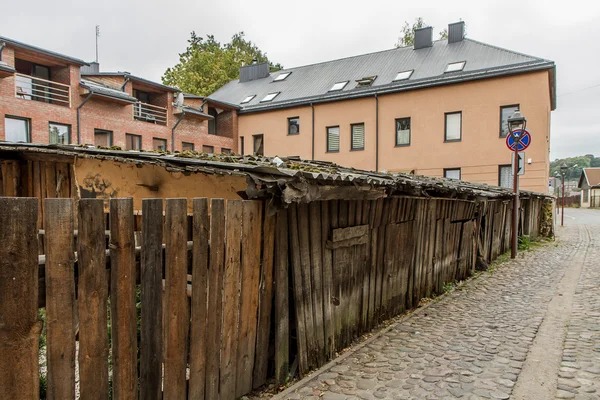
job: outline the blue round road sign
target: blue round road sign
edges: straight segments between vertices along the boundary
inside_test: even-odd
[[[524,151],[531,143],[531,136],[528,130],[515,129],[511,134],[507,135],[506,142],[507,147],[512,151],[514,151],[516,142],[515,140],[515,136],[520,138],[518,146],[518,151]]]

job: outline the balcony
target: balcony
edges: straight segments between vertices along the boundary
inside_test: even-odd
[[[133,119],[161,125],[167,125],[167,108],[141,102],[133,103]]]
[[[69,107],[71,107],[71,89],[69,85],[64,84],[35,77],[18,73],[15,73],[15,93],[16,97],[21,99],[37,101]]]

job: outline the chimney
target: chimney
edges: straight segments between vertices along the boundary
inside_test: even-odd
[[[99,73],[99,63],[97,62],[91,62],[90,61],[89,66],[82,66],[80,70],[82,74],[95,74]]]
[[[414,43],[414,50],[431,47],[433,43],[433,31],[432,27],[426,27],[415,30]]]
[[[465,31],[465,25],[464,21],[460,21],[458,22],[449,24],[448,27],[448,43],[453,43],[460,42],[464,39]]]
[[[259,63],[254,63],[253,59],[253,63],[240,68],[240,75],[239,82],[241,83],[265,78],[270,75],[270,70],[268,62],[257,64]]]

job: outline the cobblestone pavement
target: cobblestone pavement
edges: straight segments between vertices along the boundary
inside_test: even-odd
[[[534,339],[558,284],[569,266],[570,259],[580,251],[586,251],[586,265],[579,281],[573,308],[573,315],[565,342],[565,346],[556,393],[558,398],[600,398],[600,269],[598,243],[600,236],[600,227],[574,226],[561,229],[560,240],[533,251],[521,253],[517,259],[506,263],[459,288],[416,315],[399,322],[367,344],[343,358],[331,368],[279,398],[286,399],[429,399],[509,399]]]

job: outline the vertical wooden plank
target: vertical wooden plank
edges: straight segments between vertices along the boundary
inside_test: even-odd
[[[222,303],[222,292],[223,282],[225,239],[225,208],[223,199],[211,199],[210,236],[210,261],[208,275],[209,286],[208,301],[208,309],[211,311],[208,314],[207,337],[206,374],[206,390],[205,395],[207,399],[219,399],[219,378],[221,335]]]
[[[163,199],[143,199],[142,204],[142,219],[141,280],[141,317],[140,358],[140,397],[144,399],[162,399],[162,331],[162,318],[163,314],[162,305],[162,297],[163,289],[162,284],[163,268],[162,249],[163,227]],[[102,211],[102,200],[95,200]],[[97,225],[102,226],[101,219]],[[85,201],[81,200],[80,206]]]
[[[42,322],[38,320],[38,275],[37,224],[37,199],[29,198],[0,198],[0,244],[0,317],[0,399],[25,400],[39,399],[39,368],[38,347],[39,335],[42,328]]]
[[[2,162],[2,180],[4,188],[4,196],[11,197],[15,197],[20,196],[20,169],[18,165],[18,161],[12,160],[6,160]]]
[[[107,310],[108,288],[106,264],[105,245],[104,208],[102,199],[83,199],[79,201],[78,236],[78,306],[79,328],[79,357],[80,395],[82,399],[100,400],[108,398],[108,357]]]
[[[296,330],[298,351],[299,371],[302,376],[308,372],[311,368],[316,366],[315,354],[313,321],[311,291],[311,282],[309,278],[305,286],[303,282],[303,267],[301,259],[298,226],[298,219],[297,206],[292,203],[288,208],[288,219],[292,276],[292,281],[294,294],[296,317]],[[308,348],[310,348],[310,358]]]
[[[242,200],[228,200],[226,210],[225,253],[225,266],[223,282],[223,312],[220,373],[220,398],[225,399],[234,399],[236,388],[236,368],[238,340],[240,297],[240,267],[241,243]]]
[[[335,249],[332,253],[332,282],[331,286],[332,294],[332,308],[334,320],[334,339],[336,350],[341,350],[343,347],[341,340],[342,322],[341,287],[340,280],[340,266],[337,262],[338,255]],[[341,201],[334,200],[329,202],[329,211],[332,230],[339,227],[339,205]]]
[[[288,236],[287,213],[280,211],[277,215],[276,237],[275,278],[275,378],[276,384],[280,385],[286,382],[289,371],[289,310],[288,287]]]
[[[260,260],[262,224],[261,205],[260,201],[244,201],[242,208],[242,234],[241,289],[240,326],[238,335],[239,341],[237,356],[236,398],[252,391],[252,381],[254,364],[257,329],[257,321],[260,269],[259,270]]]
[[[323,269],[323,303],[324,309],[323,311],[325,342],[327,357],[331,360],[335,355],[336,348],[335,337],[335,324],[333,308],[333,252],[324,245],[329,238],[331,227],[331,221],[329,211],[329,202],[324,200],[321,204],[321,239],[322,243]]]
[[[67,163],[56,163],[56,187],[57,197],[64,198],[70,198],[70,188],[69,171],[69,167]]]
[[[58,197],[56,177],[56,162],[45,162],[46,166],[45,170],[46,190],[46,198],[54,198]]]
[[[204,198],[194,198],[193,203],[193,216],[192,283],[190,340],[190,355],[189,364],[190,372],[188,392],[188,399],[204,400],[205,395],[206,357],[207,349],[206,345],[207,327],[208,264],[209,250],[208,246],[210,223],[209,219],[208,200]]]
[[[136,336],[137,326],[135,282],[135,259],[133,217],[133,198],[124,199],[110,199],[110,256],[111,264],[110,279],[111,329],[113,372],[113,398],[118,399],[132,400],[137,399],[137,340]]]
[[[323,365],[327,359],[327,355],[325,341],[325,331],[323,315],[323,274],[322,257],[321,220],[321,202],[314,201],[309,204],[310,234],[310,253],[311,271],[312,283],[311,281],[314,318],[315,337],[318,348],[318,355],[319,365]]]
[[[74,268],[73,237],[73,199],[45,199],[45,207],[47,211],[45,220],[46,232],[46,268],[45,280],[46,288],[47,354],[48,376],[48,399],[69,399],[75,397],[75,333],[73,307],[75,299]]]
[[[367,244],[364,247],[364,260],[361,273],[362,273],[362,283],[361,306],[361,329],[363,333],[369,330],[369,298],[370,282],[371,260],[371,229],[369,229],[369,236]],[[369,224],[370,211],[370,201],[364,200],[362,203],[362,210],[360,224],[365,225]]]
[[[265,213],[262,235],[262,257],[260,281],[259,304],[259,310],[257,330],[256,351],[255,362],[253,376],[253,389],[261,386],[266,382],[267,374],[269,347],[269,335],[271,323],[271,312],[273,296],[273,270],[275,231],[275,216],[268,216],[265,209]]]
[[[377,290],[376,286],[377,280],[377,266],[378,258],[377,260],[378,250],[378,229],[376,228],[371,229],[370,254],[369,279],[369,285],[368,289],[369,293],[368,316],[368,327],[370,328],[374,327],[377,319],[376,314],[376,296]],[[374,210],[372,206],[370,210]]]

